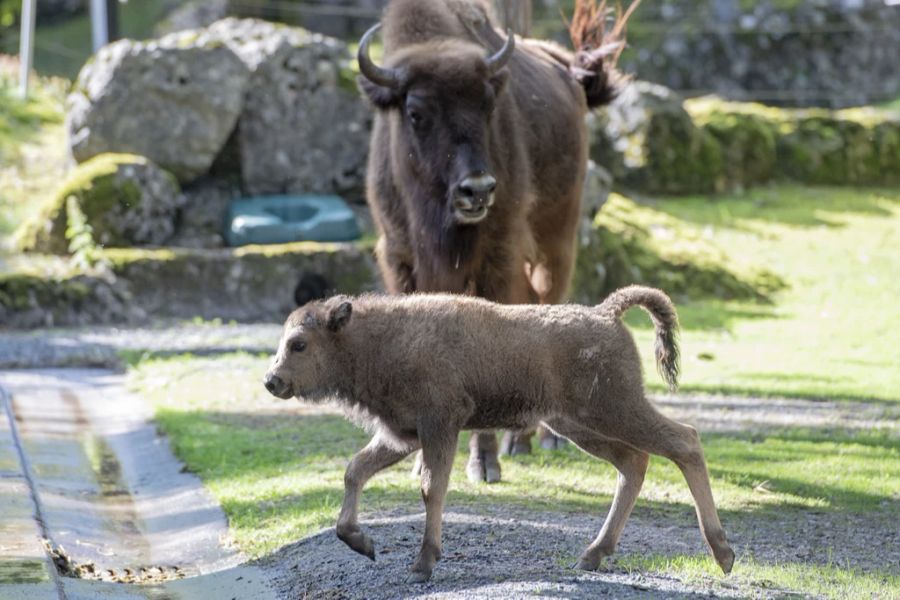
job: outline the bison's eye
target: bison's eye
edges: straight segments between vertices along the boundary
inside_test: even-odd
[[[305,351],[307,345],[305,341],[293,341],[290,347],[290,351],[293,353],[297,353]]]
[[[412,126],[417,129],[421,128],[424,124],[424,117],[420,111],[414,108],[407,108],[407,114],[408,118]]]

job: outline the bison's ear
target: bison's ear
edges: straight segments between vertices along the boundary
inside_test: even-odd
[[[370,101],[376,108],[383,109],[388,109],[399,105],[401,100],[401,96],[396,90],[376,84],[365,77],[361,75],[357,77],[357,84],[361,91],[368,97]]]
[[[352,314],[352,304],[348,301],[344,301],[329,311],[327,323],[327,329],[332,332],[337,332],[349,322]]]

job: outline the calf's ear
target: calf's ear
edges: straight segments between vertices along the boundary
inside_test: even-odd
[[[396,90],[376,84],[365,77],[361,75],[357,77],[357,84],[361,91],[368,97],[370,101],[376,108],[383,109],[388,109],[399,105],[401,96]]]
[[[332,332],[337,332],[349,322],[352,314],[352,304],[348,301],[344,301],[339,304],[328,312],[327,329]]]

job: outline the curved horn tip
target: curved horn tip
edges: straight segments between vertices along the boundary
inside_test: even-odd
[[[495,74],[507,64],[512,55],[516,45],[515,35],[512,29],[508,27],[507,32],[507,38],[503,46],[496,54],[489,56],[486,60],[487,65],[491,74]]]
[[[369,55],[369,45],[376,32],[381,28],[381,23],[377,23],[368,29],[361,38],[357,54],[357,59],[361,74],[374,83],[387,87],[393,88],[397,86],[399,82],[399,77],[396,71],[392,69],[380,67],[374,63]]]

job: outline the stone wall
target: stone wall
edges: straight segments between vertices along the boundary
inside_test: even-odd
[[[900,115],[895,111],[868,108],[836,110],[775,108],[754,103],[727,102],[715,97],[703,97],[684,101],[666,87],[639,81],[629,85],[609,109],[590,118],[593,160],[609,169],[619,185],[654,193],[674,194],[718,192],[743,188],[775,180],[788,180],[811,184],[850,185],[895,185],[900,182]]]
[[[643,2],[628,24],[628,48],[620,62],[625,71],[690,95],[713,93],[728,99],[761,101],[772,105],[842,107],[888,102],[900,96],[900,71],[895,67],[900,51],[900,5],[880,0],[666,0],[658,2]],[[568,43],[558,14],[570,14],[575,0],[535,0],[538,33]]]
[[[303,242],[276,246],[252,246],[236,249],[166,249],[150,250],[124,249],[103,251],[103,268],[83,273],[47,276],[31,273],[6,273],[0,276],[0,327],[19,328],[85,325],[103,323],[142,323],[161,318],[189,319],[193,318],[280,322],[297,306],[298,294],[309,300],[308,280],[316,283],[318,294],[339,292],[357,294],[377,289],[377,283],[371,245],[364,244],[323,244]]]

